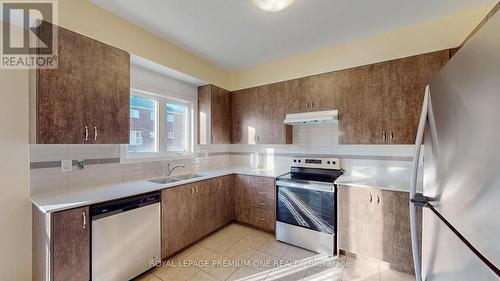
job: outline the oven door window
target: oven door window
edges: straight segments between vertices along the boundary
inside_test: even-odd
[[[277,221],[329,234],[334,234],[334,225],[335,221],[334,206],[334,198],[336,193],[290,187],[278,186],[277,215]]]

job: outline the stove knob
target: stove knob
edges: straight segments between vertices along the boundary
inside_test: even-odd
[[[301,160],[298,160],[299,163],[301,163]]]
[[[292,161],[295,163],[298,161],[295,159]]]
[[[327,161],[327,164],[331,164],[331,162],[329,161]]]
[[[334,165],[337,163],[334,161],[331,163]]]

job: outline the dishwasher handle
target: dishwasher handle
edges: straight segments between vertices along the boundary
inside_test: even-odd
[[[161,202],[161,196],[160,192],[153,192],[145,194],[126,198],[104,203],[91,206],[90,210],[91,216],[92,221],[100,219],[128,211]]]

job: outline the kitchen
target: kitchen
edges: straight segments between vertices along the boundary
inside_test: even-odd
[[[211,4],[200,1],[172,1],[139,4],[132,1],[70,0],[51,3],[53,18],[48,22],[45,10],[40,10],[45,20],[29,27],[39,40],[34,56],[46,57],[46,45],[57,53],[57,66],[11,69],[5,64],[1,70],[2,113],[1,126],[10,133],[2,138],[2,156],[8,164],[2,171],[2,252],[0,280],[300,280],[498,280],[498,227],[485,216],[498,211],[497,155],[494,105],[499,103],[494,72],[498,70],[499,1],[424,1],[421,5],[406,3],[367,4],[366,11],[347,1],[245,1]],[[1,24],[15,20],[13,12],[20,7],[1,3],[11,16]],[[352,15],[361,23],[342,24]],[[479,169],[483,162],[491,169]],[[472,171],[483,180],[474,180]],[[471,198],[462,195],[470,189]]]

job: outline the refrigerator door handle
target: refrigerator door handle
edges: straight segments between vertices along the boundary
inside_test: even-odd
[[[418,175],[418,170],[421,148],[423,142],[423,138],[425,127],[427,120],[428,110],[429,106],[430,90],[429,85],[427,85],[425,91],[424,99],[418,127],[415,145],[415,151],[413,161],[412,174],[410,182],[410,226],[412,246],[412,250],[415,270],[416,280],[418,281],[422,281],[421,262],[419,252],[418,237],[417,228],[416,209],[417,207],[414,203],[416,192],[417,181]]]

